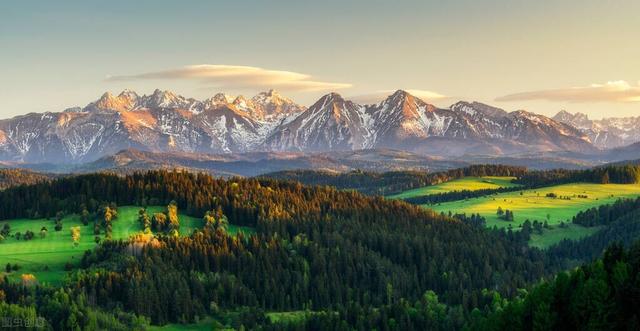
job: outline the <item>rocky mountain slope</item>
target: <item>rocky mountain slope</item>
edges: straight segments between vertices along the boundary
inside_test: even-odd
[[[294,120],[277,128],[266,141],[266,148],[273,150],[291,150],[310,151],[349,150],[373,148],[393,148],[430,154],[449,156],[468,153],[491,154],[510,154],[534,151],[567,150],[586,152],[596,151],[587,136],[572,126],[555,121],[544,116],[522,111],[508,113],[503,110],[479,103],[458,102],[447,109],[440,109],[421,100],[404,91],[399,90],[380,103],[372,105],[359,105],[345,100],[339,95],[334,93],[326,95]]]
[[[632,144],[640,141],[640,117],[625,117],[621,118],[617,117],[608,118],[604,118],[600,120],[590,120],[587,115],[580,112],[573,114],[563,110],[556,114],[553,119],[560,122],[568,124],[577,128],[586,134],[595,146],[606,149],[620,147]]]
[[[588,134],[569,125],[543,116],[523,111],[507,113],[503,110],[479,103],[458,102],[447,109],[438,108],[402,90],[397,91],[378,104],[360,105],[352,102],[335,93],[325,95],[307,109],[272,90],[260,93],[253,98],[233,97],[221,93],[203,101],[187,98],[168,91],[157,90],[150,95],[141,96],[132,91],[126,90],[117,95],[108,93],[83,108],[71,108],[59,113],[33,113],[0,121],[0,161],[24,162],[81,163],[95,160],[128,148],[154,152],[179,152],[212,154],[275,151],[319,152],[344,151],[378,148],[390,148],[434,155],[455,156],[471,154],[507,155],[540,151],[572,151],[586,153],[596,150]]]

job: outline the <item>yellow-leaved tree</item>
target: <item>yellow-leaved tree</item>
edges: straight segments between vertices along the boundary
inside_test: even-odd
[[[71,228],[71,235],[73,242],[73,244],[76,248],[79,244],[80,238],[80,227],[78,226],[76,226]]]

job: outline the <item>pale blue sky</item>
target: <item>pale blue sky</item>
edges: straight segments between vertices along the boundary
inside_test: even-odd
[[[205,98],[220,91],[251,96],[273,82],[284,93],[306,105],[332,88],[346,96],[362,96],[400,88],[433,92],[450,97],[429,100],[438,105],[446,106],[460,99],[483,101],[509,110],[526,109],[551,115],[561,109],[586,112],[593,117],[640,115],[640,0],[603,1],[369,1],[25,1],[0,3],[0,118],[35,111],[58,111],[71,106],[84,106],[106,91],[118,92],[126,87],[147,94],[156,88],[173,90],[186,96]],[[258,67],[274,75],[258,84],[249,75],[230,83],[219,77],[214,79],[181,75],[142,80],[140,74],[161,72],[202,64]],[[328,83],[327,88],[303,89],[297,80],[292,83],[270,71],[285,71],[308,75],[303,81]],[[128,76],[124,79],[106,80],[107,76]]]

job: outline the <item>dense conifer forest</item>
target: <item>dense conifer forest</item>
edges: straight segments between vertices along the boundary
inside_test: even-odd
[[[640,166],[634,165],[611,165],[581,170],[572,170],[560,169],[540,171],[530,171],[520,176],[515,182],[530,187],[538,187],[577,182],[585,182],[607,184],[611,183],[628,184],[640,183]]]
[[[33,184],[51,179],[53,175],[44,174],[27,170],[19,169],[0,169],[0,190],[2,190],[12,186]]]

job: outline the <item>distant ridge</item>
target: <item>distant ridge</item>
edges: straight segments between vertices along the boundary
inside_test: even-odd
[[[616,117],[604,118],[600,120],[590,120],[587,115],[579,112],[573,114],[566,111],[561,111],[553,117],[554,120],[574,126],[586,134],[595,146],[606,149],[615,148],[629,145],[633,143],[640,142],[640,116],[636,117],[626,117],[618,118]]]
[[[135,91],[125,90],[118,94],[105,93],[97,100],[82,108],[70,108],[62,112],[37,114],[33,113],[0,121],[0,161],[39,163],[83,163],[93,161],[129,148],[159,153],[178,152],[212,154],[258,152],[325,152],[385,148],[401,150],[430,155],[453,157],[469,154],[480,155],[511,155],[521,153],[563,151],[590,153],[598,151],[588,134],[568,124],[540,115],[524,111],[507,112],[501,109],[476,102],[459,102],[446,109],[431,105],[403,90],[396,91],[378,104],[362,105],[350,101],[335,93],[325,95],[307,109],[273,90],[260,93],[252,98],[235,97],[220,93],[203,101],[184,97],[169,91],[156,90],[150,95],[139,96]]]

